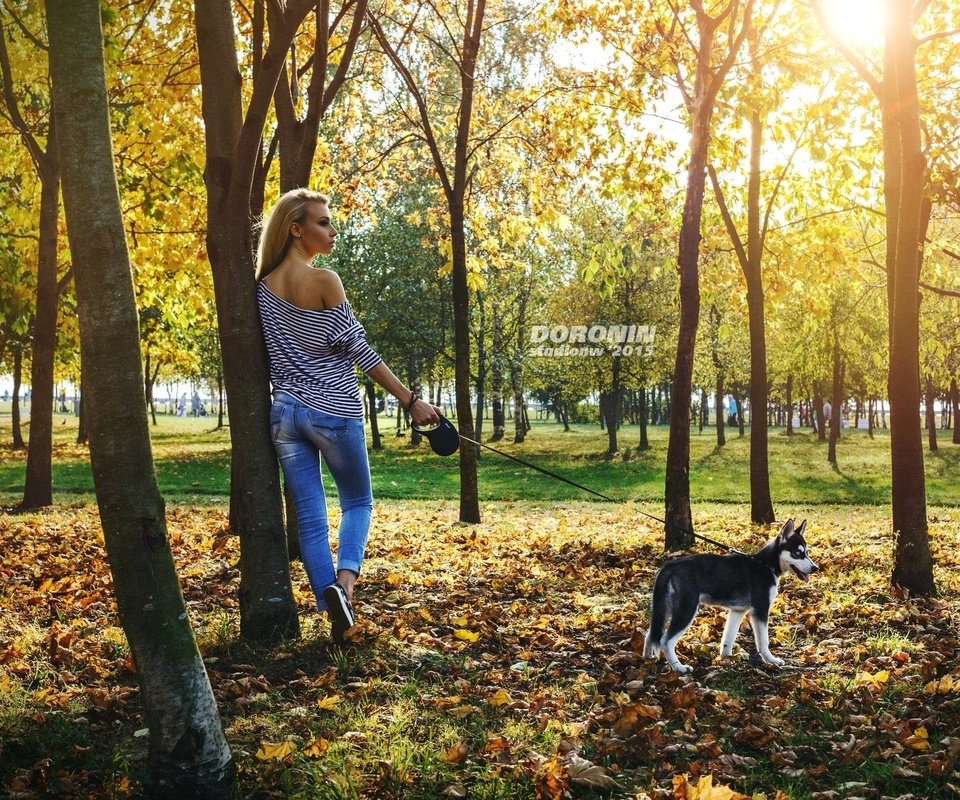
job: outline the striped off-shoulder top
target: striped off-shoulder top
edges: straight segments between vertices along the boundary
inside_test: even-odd
[[[270,379],[274,390],[288,393],[310,408],[342,417],[363,418],[364,412],[355,365],[367,372],[383,361],[367,342],[365,332],[346,301],[335,307],[321,310],[300,308],[275,294],[262,282],[257,285],[257,297],[270,368]]]

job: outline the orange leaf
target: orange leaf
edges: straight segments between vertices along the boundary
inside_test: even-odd
[[[469,754],[469,748],[463,741],[459,741],[454,745],[449,748],[441,755],[441,759],[444,763],[459,764],[465,761]]]
[[[303,751],[306,756],[313,758],[318,758],[324,754],[329,750],[329,741],[323,737],[319,737],[304,748]]]

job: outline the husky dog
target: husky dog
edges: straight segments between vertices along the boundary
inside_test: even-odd
[[[650,625],[644,644],[644,658],[657,658],[662,649],[673,671],[684,674],[692,669],[679,661],[675,652],[676,643],[692,623],[701,602],[728,608],[729,612],[721,643],[721,657],[729,657],[743,617],[749,612],[757,651],[766,664],[781,666],[785,662],[769,653],[768,614],[778,591],[779,576],[789,569],[805,582],[818,569],[809,556],[803,534],[807,521],[795,528],[793,519],[789,519],[777,535],[753,555],[738,553],[724,555],[706,554],[681,557],[663,564],[655,579],[651,604]]]

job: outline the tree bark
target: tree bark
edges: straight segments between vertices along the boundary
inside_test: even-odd
[[[369,412],[371,431],[371,449],[376,450],[383,449],[382,438],[379,427],[376,392],[376,388],[372,380],[367,379],[366,384],[367,405]]]
[[[31,414],[24,491],[22,508],[38,508],[52,504],[52,433],[54,382],[53,378],[56,343],[57,310],[59,295],[57,280],[57,260],[60,172],[55,158],[47,158],[48,165],[41,169],[40,233],[36,297],[37,301],[33,341],[31,371]]]
[[[724,390],[724,374],[718,370],[716,382],[716,424],[717,448],[725,446],[725,425],[723,404]]]
[[[503,320],[501,314],[494,313],[492,319],[491,387],[492,414],[493,432],[491,438],[492,442],[500,441],[505,434],[504,391],[504,376],[502,366],[504,362],[504,349]]]
[[[522,383],[522,366],[517,358],[511,361],[510,372],[510,377],[515,409],[514,420],[514,435],[513,442],[516,444],[524,442],[527,429],[526,413]]]
[[[918,423],[920,396],[919,345],[919,278],[922,250],[922,206],[927,164],[922,150],[915,58],[917,42],[913,34],[913,3],[909,0],[887,0],[883,82],[880,90],[884,147],[888,291],[890,330],[890,355],[889,386],[892,476],[892,523],[896,539],[893,583],[921,596],[935,593],[926,511],[922,432]]]
[[[220,798],[236,797],[236,774],[207,676],[192,631],[176,575],[152,459],[143,385],[137,311],[114,168],[104,70],[99,1],[95,0],[46,0],[58,148],[63,166],[63,192],[75,278],[85,378],[84,388],[91,432],[90,451],[94,482],[121,623],[127,636],[139,678],[149,736],[150,792],[155,797]]]
[[[762,281],[762,241],[760,225],[760,184],[761,178],[760,161],[763,127],[759,112],[755,109],[751,114],[750,171],[748,181],[748,222],[746,276],[749,327],[751,372],[750,383],[751,423],[750,456],[751,521],[758,524],[769,524],[775,521],[769,481],[767,409],[768,399],[766,353],[764,296]]]
[[[701,217],[705,185],[706,156],[709,139],[710,107],[703,113],[696,114],[692,121],[691,154],[687,174],[687,186],[679,242],[678,266],[680,277],[679,301],[680,305],[678,340],[671,392],[672,397],[665,480],[665,549],[670,550],[684,549],[695,542],[689,533],[693,528],[690,497],[689,454],[690,399],[692,391],[693,364],[700,305],[698,267]],[[708,71],[711,34],[706,42],[701,41],[701,48],[707,51],[700,59],[708,59],[699,69]]]
[[[926,423],[928,430],[928,445],[930,452],[938,452],[937,431],[937,423],[935,411],[935,405],[936,395],[932,375],[927,374],[926,379]]]
[[[838,332],[834,330],[833,361],[832,406],[830,425],[830,433],[828,449],[828,462],[837,465],[837,442],[840,436],[841,420],[841,407],[843,395],[841,355]]]
[[[639,435],[638,451],[643,452],[650,449],[648,434],[648,422],[649,418],[648,395],[646,386],[642,385],[638,391],[638,398],[639,406],[638,413]]]
[[[56,116],[53,112],[45,134],[46,142],[43,148],[20,112],[6,46],[5,33],[0,30],[0,66],[3,78],[3,97],[9,119],[36,165],[41,188],[35,312],[32,329],[30,437],[27,446],[27,458],[23,496],[21,507],[27,509],[38,508],[52,504],[52,461],[53,377],[56,345],[57,311],[60,290],[57,279],[58,226],[59,218],[60,168],[56,145]]]
[[[612,367],[611,386],[607,392],[601,393],[600,401],[602,415],[606,423],[608,444],[606,456],[611,457],[619,451],[618,440],[621,358],[614,355]]]
[[[734,2],[720,9],[717,18],[708,16],[700,2],[695,3],[699,41],[696,47],[696,75],[692,94],[685,97],[691,118],[691,140],[685,199],[679,239],[678,267],[680,275],[679,301],[680,305],[678,340],[671,390],[670,427],[668,443],[665,483],[665,546],[669,551],[693,545],[689,486],[690,414],[694,354],[700,305],[698,268],[701,220],[705,186],[710,127],[716,95],[734,61],[751,24],[753,0],[745,0],[741,29],[734,34],[739,3]],[[715,70],[712,63],[717,26],[728,16],[731,31],[729,48],[722,63]]]
[[[824,401],[820,381],[814,381],[814,415],[817,422],[817,433],[819,442],[826,441],[826,422],[823,410]]]
[[[12,404],[11,410],[12,430],[12,449],[17,450],[25,450],[25,443],[22,434],[20,403],[20,393],[22,381],[22,371],[23,349],[17,348],[14,352]]]
[[[347,77],[363,26],[368,0],[353,0],[351,27],[344,40],[338,62],[328,83],[327,79],[330,50],[330,38],[345,21],[346,15],[337,15],[331,24],[330,0],[317,0],[316,7],[316,35],[311,59],[310,78],[302,105],[307,109],[302,118],[298,118],[296,112],[296,97],[301,91],[298,85],[299,76],[293,73],[300,66],[296,60],[294,46],[289,47],[291,63],[289,71],[284,67],[274,93],[274,100],[277,118],[277,133],[279,140],[280,186],[281,192],[309,185],[322,119]]]
[[[950,394],[953,413],[953,427],[952,444],[960,444],[960,389],[958,385],[956,377],[951,378]]]
[[[792,412],[793,408],[793,373],[788,375],[786,386],[786,435],[791,437],[794,433],[793,420]]]
[[[250,642],[271,642],[300,633],[290,579],[286,539],[283,524],[279,469],[269,434],[269,383],[267,359],[255,296],[250,201],[252,181],[267,112],[283,62],[283,56],[298,26],[313,4],[304,0],[292,0],[280,11],[270,3],[270,45],[256,66],[252,95],[244,118],[231,2],[227,0],[195,0],[206,151],[204,178],[207,190],[207,248],[213,275],[224,377],[230,408],[231,459],[231,525],[241,538],[240,634]]]

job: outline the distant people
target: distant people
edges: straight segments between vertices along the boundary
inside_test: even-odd
[[[180,398],[177,409],[177,417],[184,417],[186,412],[187,396],[185,392]]]
[[[365,331],[353,313],[337,273],[314,266],[315,256],[331,254],[337,234],[325,196],[303,188],[286,192],[263,223],[256,270],[257,296],[273,388],[273,402],[270,417],[271,436],[297,511],[302,559],[319,609],[328,613],[334,641],[340,644],[355,621],[351,600],[361,569],[370,527],[373,501],[364,427],[364,409],[355,368],[356,364],[401,403],[416,425],[438,424],[440,410],[422,399],[399,380],[367,342]],[[321,457],[334,478],[341,510],[336,571],[330,546],[327,507],[320,467]]]
[[[829,401],[825,401],[823,405],[823,419],[824,427],[830,426],[832,417],[832,406]]]
[[[735,398],[730,396],[728,408],[728,425],[733,426],[738,425],[738,420],[737,416],[738,410],[738,406]]]
[[[191,400],[191,412],[192,416],[196,417],[201,415],[202,404],[198,392],[194,391]]]

